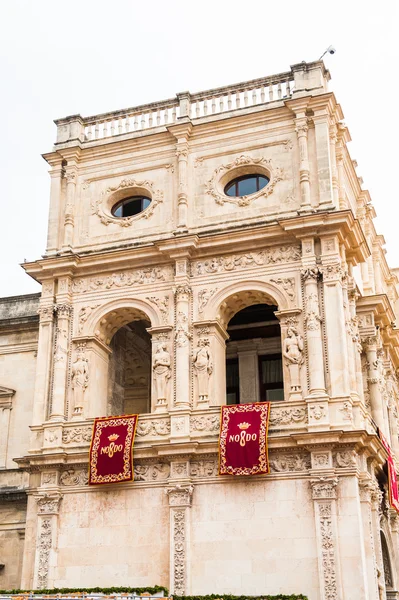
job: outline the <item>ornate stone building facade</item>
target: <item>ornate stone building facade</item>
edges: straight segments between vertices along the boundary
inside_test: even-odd
[[[50,166],[51,196],[46,256],[23,268],[43,285],[41,295],[0,301],[0,512],[0,588],[27,588],[165,585],[175,594],[233,593],[238,594],[305,593],[312,600],[399,598],[399,517],[387,504],[386,454],[375,433],[379,426],[399,459],[398,398],[399,337],[395,324],[398,297],[396,273],[387,266],[382,238],[373,227],[374,210],[346,148],[350,137],[339,103],[328,89],[329,74],[322,62],[297,64],[286,73],[192,95],[185,92],[170,100],[88,118],[77,115],[58,120],[56,146],[45,157]],[[269,439],[270,475],[249,478],[219,477],[217,452],[220,404],[271,400]],[[87,487],[88,450],[94,416],[140,413],[135,444],[135,482],[115,486]]]

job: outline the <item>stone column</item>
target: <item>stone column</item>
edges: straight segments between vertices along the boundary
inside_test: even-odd
[[[300,160],[299,171],[301,195],[301,211],[312,211],[310,192],[310,171],[308,151],[308,130],[307,119],[304,112],[297,113],[297,119],[295,120],[296,126],[296,132],[298,137],[299,153]]]
[[[47,418],[50,371],[52,361],[53,345],[54,325],[53,282],[43,283],[42,290],[42,296],[38,312],[40,316],[36,370],[32,422],[32,426],[41,425]]]
[[[330,263],[326,261],[322,267],[325,314],[325,332],[327,344],[329,368],[331,392],[331,397],[336,397],[349,396],[349,376],[348,372],[349,368],[348,353],[342,282],[346,275],[339,262]]]
[[[348,203],[346,198],[345,185],[344,153],[343,155],[344,147],[344,139],[343,137],[347,131],[346,128],[343,131],[341,127],[342,124],[338,124],[338,138],[336,146],[337,175],[338,177],[338,206],[340,210],[344,210],[348,208]]]
[[[35,563],[33,585],[33,589],[47,589],[53,587],[54,574],[50,570],[57,565],[57,552],[58,520],[59,508],[62,497],[63,496],[57,492],[50,494],[37,497],[38,518],[37,523],[37,537]]]
[[[332,182],[331,158],[330,147],[330,134],[329,117],[326,107],[319,110],[315,109],[312,119],[314,123],[315,129],[316,152],[317,166],[319,197],[319,208],[333,208],[334,204]]]
[[[66,174],[67,187],[66,194],[66,203],[64,221],[64,231],[63,250],[67,250],[70,249],[73,243],[74,219],[75,194],[76,188],[76,172],[73,168],[73,170],[68,170]]]
[[[152,351],[152,362],[151,407],[151,412],[160,413],[165,413],[172,408],[173,386],[173,358],[171,336],[172,326],[162,326],[160,327],[147,328],[147,332],[151,335]],[[157,352],[166,352],[169,356],[169,360],[164,360],[165,368],[163,368],[156,356]],[[166,398],[160,397],[159,391],[162,386],[165,386]],[[168,361],[170,365],[168,370],[167,366]],[[165,353],[165,358],[168,358]]]
[[[238,354],[239,368],[240,401],[240,403],[245,403],[260,402],[259,392],[259,372],[258,353],[256,348],[253,348],[253,343],[251,343],[252,349],[243,349],[241,344],[239,344]]]
[[[48,255],[54,255],[61,245],[59,220],[60,216],[62,189],[62,178],[63,170],[61,157],[54,153],[56,157],[47,159],[52,167],[50,174],[51,180],[48,224],[47,243],[47,247],[46,251]]]
[[[315,264],[302,270],[302,277],[304,284],[305,314],[305,321],[307,345],[309,381],[309,395],[315,397],[326,396],[326,390],[324,368],[324,356],[321,325],[322,319],[320,311],[319,301],[318,282],[320,274],[319,270]]]
[[[190,546],[190,510],[194,486],[181,483],[165,490],[169,498],[170,514],[170,583],[169,585],[170,593],[176,595],[187,595],[190,591],[190,570],[189,572],[190,560],[189,554]]]
[[[200,409],[210,406],[219,406],[226,403],[226,341],[228,338],[228,334],[218,321],[204,321],[193,323],[197,346],[200,339],[209,340],[209,349],[213,367],[212,372],[209,376],[209,393],[207,402],[205,401],[199,402],[198,387],[194,381],[194,407]]]
[[[357,396],[364,402],[363,380],[362,371],[361,358],[362,348],[359,331],[358,322],[358,318],[356,314],[356,302],[358,295],[355,288],[353,286],[348,292],[351,333],[353,358],[355,369],[356,386]]]
[[[376,424],[382,431],[385,435],[386,430],[384,417],[383,404],[379,383],[379,375],[377,349],[378,349],[379,341],[376,336],[369,336],[363,340],[363,346],[366,354],[367,366],[367,379],[370,396],[370,400],[372,417]]]
[[[12,407],[12,397],[15,393],[15,390],[4,388],[0,388],[0,469],[6,468],[7,455],[7,451],[9,431],[10,419]]]
[[[319,568],[320,596],[320,600],[342,600],[341,578],[340,577],[337,538],[337,523],[336,500],[337,494],[336,490],[338,482],[338,478],[326,477],[320,477],[310,480],[314,510]]]
[[[337,137],[336,126],[330,126],[329,132],[330,142],[331,166],[331,177],[332,185],[333,201],[336,208],[340,208],[339,201],[339,182],[337,164],[337,156],[336,151]]]
[[[178,178],[179,182],[178,199],[178,216],[177,223],[178,229],[187,230],[188,205],[187,182],[188,145],[186,142],[178,145],[176,154],[178,159]]]
[[[174,288],[175,300],[175,375],[176,383],[175,408],[190,408],[190,341],[191,337],[190,328],[190,303],[192,291],[188,284],[179,284]]]
[[[351,302],[354,303],[350,299],[350,295],[356,294],[356,292],[352,276],[348,276],[343,282],[343,289],[344,305],[346,325],[346,333],[348,353],[349,377],[349,385],[351,397],[357,400],[358,396],[358,390],[356,374],[356,354],[358,354],[354,343],[356,338],[355,333],[355,326],[352,317],[353,307],[351,311]]]
[[[68,363],[69,342],[70,322],[72,314],[72,305],[66,304],[55,304],[55,310],[57,317],[57,323],[55,339],[55,347],[53,363],[53,390],[50,417],[50,421],[61,421],[65,420],[65,415],[66,409],[65,404],[66,382]]]

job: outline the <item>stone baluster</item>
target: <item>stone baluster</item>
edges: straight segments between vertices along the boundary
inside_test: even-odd
[[[50,494],[36,497],[37,503],[37,532],[36,551],[34,568],[33,589],[47,589],[53,587],[53,581],[51,575],[51,569],[57,566],[57,540],[58,518],[60,503],[62,499],[62,495],[58,493]]]
[[[377,336],[369,336],[362,340],[367,362],[367,381],[370,395],[371,413],[376,424],[384,433],[386,432],[383,408],[383,402],[380,389],[379,380],[378,358],[377,353],[379,342]]]
[[[50,416],[50,421],[63,421],[65,418],[65,400],[66,382],[68,363],[69,341],[70,321],[72,313],[72,308],[70,304],[61,304],[59,303],[55,305],[55,309],[57,316],[57,323],[55,341],[55,347],[53,363],[53,387],[52,402]]]
[[[191,337],[190,328],[190,311],[191,289],[187,284],[179,284],[174,288],[175,300],[175,351],[176,371],[175,376],[177,384],[176,387],[175,408],[188,408],[190,405],[190,341]]]
[[[336,504],[338,479],[329,477],[320,477],[311,480],[311,489],[314,508],[314,512],[316,531],[316,537],[318,550],[319,572],[320,598],[323,600],[340,600],[342,597],[341,580],[340,576],[337,537],[337,516]]]
[[[64,234],[63,249],[70,249],[73,243],[74,219],[75,192],[76,190],[76,170],[69,170],[66,174],[67,187],[66,192],[66,203],[64,221]]]
[[[194,489],[192,485],[180,483],[165,490],[169,498],[170,516],[170,583],[169,588],[172,594],[181,596],[186,594],[188,589],[190,589],[190,558],[189,554],[190,548],[190,508]]]
[[[320,272],[316,265],[308,266],[302,270],[302,277],[304,284],[305,312],[305,323],[307,339],[307,343],[309,376],[309,395],[315,397],[326,396],[326,390],[324,368],[324,357],[321,326],[322,318],[320,313],[318,283]]]
[[[308,130],[307,119],[304,112],[299,112],[295,121],[297,137],[298,137],[299,153],[300,162],[299,169],[301,196],[301,211],[308,211],[312,210],[310,192],[310,170],[308,150]]]

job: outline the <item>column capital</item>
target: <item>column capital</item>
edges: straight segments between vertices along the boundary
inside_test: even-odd
[[[165,489],[165,493],[167,494],[169,501],[169,505],[176,508],[180,507],[182,508],[191,506],[192,498],[194,487],[190,485],[185,486],[178,484],[173,487]]]
[[[337,499],[337,492],[338,478],[318,477],[320,478],[310,480],[310,483],[312,491],[312,496],[313,500]]]
[[[53,494],[47,494],[40,496],[36,496],[37,506],[39,515],[54,515],[58,514],[59,510],[60,503],[63,497],[63,495],[59,493]]]

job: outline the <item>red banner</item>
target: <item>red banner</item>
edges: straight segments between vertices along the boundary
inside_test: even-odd
[[[134,480],[133,461],[133,443],[138,419],[138,415],[124,415],[122,416],[105,417],[95,419],[90,449],[89,464],[89,485],[117,483]]]
[[[390,506],[399,512],[399,500],[398,485],[395,466],[390,447],[388,443],[379,428],[378,430],[378,434],[381,441],[388,454],[387,464],[388,466],[388,475],[389,497]]]
[[[267,450],[267,436],[270,408],[270,402],[234,405],[221,407],[221,424],[219,444],[219,475],[256,475],[269,473],[269,466]]]

